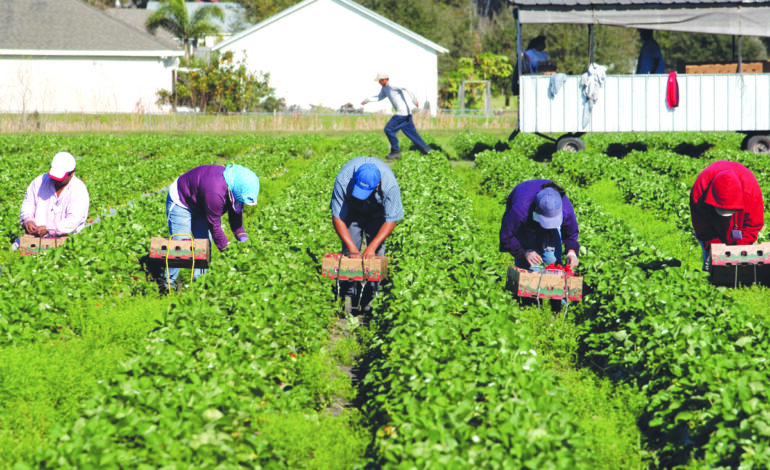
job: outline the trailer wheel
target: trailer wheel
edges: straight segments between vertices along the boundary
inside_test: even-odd
[[[756,134],[747,133],[742,140],[740,146],[740,150],[744,151],[747,150],[749,138],[750,139]]]
[[[747,140],[746,147],[747,150],[757,154],[770,154],[770,136],[762,135],[754,135]]]
[[[558,139],[556,143],[556,151],[565,150],[573,153],[577,153],[586,149],[585,143],[581,139],[577,137],[565,136]]]

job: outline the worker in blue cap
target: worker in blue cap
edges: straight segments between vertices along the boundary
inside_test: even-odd
[[[385,256],[385,241],[392,232],[396,223],[404,216],[399,187],[394,174],[385,162],[373,157],[356,157],[343,166],[335,180],[330,205],[334,227],[342,243],[342,252],[348,256],[370,258],[376,256]],[[369,281],[361,292],[359,283],[347,281],[340,284],[340,294],[345,300],[345,310],[349,315],[355,308],[367,314],[371,308],[370,304],[379,287],[379,282]],[[366,248],[362,254],[360,251],[365,236]]]
[[[247,242],[249,238],[243,226],[243,210],[245,205],[256,205],[260,189],[259,179],[253,171],[240,165],[230,164],[226,166],[218,165],[205,165],[194,168],[174,180],[170,186],[166,202],[166,211],[169,233],[175,239],[189,239],[189,234],[196,238],[211,238],[220,251],[224,251],[229,242],[222,228],[221,218],[227,214],[230,227],[238,241]],[[169,268],[167,289],[175,288],[175,281],[179,273],[179,268]],[[195,269],[194,280],[204,273],[205,269]]]

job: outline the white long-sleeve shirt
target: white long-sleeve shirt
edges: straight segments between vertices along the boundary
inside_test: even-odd
[[[34,221],[37,226],[45,226],[49,234],[55,237],[78,232],[84,227],[88,214],[90,202],[89,194],[85,184],[80,180],[75,175],[57,197],[53,181],[47,174],[43,174],[33,180],[28,187],[20,212],[20,224],[24,225],[27,221]]]
[[[406,116],[411,114],[411,109],[407,101],[407,95],[415,107],[418,106],[418,102],[413,94],[405,88],[403,88],[388,85],[383,86],[379,94],[375,96],[366,98],[363,103],[368,103],[374,101],[379,101],[387,97],[396,111],[395,115]]]

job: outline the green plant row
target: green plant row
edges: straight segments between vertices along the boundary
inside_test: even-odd
[[[253,225],[247,228],[253,239],[247,245],[236,244],[228,254],[215,259],[210,270],[193,285],[170,310],[164,323],[151,333],[142,349],[122,364],[122,370],[95,388],[93,398],[84,403],[80,420],[62,424],[53,432],[50,448],[40,451],[38,463],[43,467],[72,468],[112,466],[198,468],[219,468],[308,465],[310,455],[320,460],[326,451],[345,466],[362,456],[362,448],[340,444],[354,442],[357,434],[347,415],[332,420],[322,412],[332,399],[331,374],[323,361],[329,323],[334,319],[327,279],[321,279],[317,270],[321,257],[335,238],[328,219],[329,189],[336,173],[350,155],[320,157],[306,173],[261,211]],[[293,449],[289,435],[299,432],[326,433],[326,439],[306,440],[306,446],[316,442],[318,448]]]
[[[48,251],[38,256],[10,256],[0,275],[0,344],[7,344],[32,341],[46,341],[60,336],[62,331],[76,335],[81,327],[78,313],[82,306],[98,297],[115,295],[119,297],[149,295],[157,292],[157,286],[149,281],[140,260],[148,254],[150,238],[157,236],[166,236],[168,231],[165,219],[165,192],[159,192],[123,205],[97,223],[73,237],[61,248]],[[255,154],[246,156],[239,160],[267,178],[277,177],[287,157],[280,154],[271,155]],[[178,166],[184,164],[184,157],[166,157],[179,160]],[[142,180],[141,174],[135,174],[132,179]],[[174,178],[169,171],[167,177]]]
[[[766,468],[770,455],[763,444],[768,438],[770,410],[764,403],[769,385],[766,362],[770,340],[755,321],[756,315],[746,311],[708,283],[704,272],[665,265],[670,254],[662,253],[649,241],[638,237],[620,221],[606,214],[581,192],[580,187],[591,182],[583,176],[591,174],[593,159],[563,158],[554,165],[553,178],[566,186],[576,208],[581,230],[581,259],[586,275],[586,295],[575,317],[583,333],[581,363],[614,379],[636,384],[649,398],[649,403],[639,421],[656,466],[671,467],[687,465],[691,458],[716,467]],[[527,165],[511,165],[511,161],[519,162],[521,158],[499,153],[500,166],[495,165],[495,156],[491,153],[483,159],[482,171],[493,173],[503,168],[511,186],[532,176]],[[489,191],[499,191],[499,185]]]
[[[371,363],[364,381],[364,413],[376,424],[374,464],[379,467],[512,468],[596,468],[602,464],[592,460],[591,437],[580,433],[568,406],[569,392],[562,387],[542,356],[533,348],[532,337],[517,318],[518,308],[504,290],[502,280],[491,262],[486,261],[488,248],[476,246],[474,231],[490,229],[474,227],[470,200],[462,194],[447,161],[440,155],[404,157],[396,170],[404,196],[406,219],[396,228],[389,253],[396,262],[393,285],[385,297],[384,328],[379,334],[379,356]]]
[[[323,138],[316,136],[274,138],[265,136],[167,136],[147,135],[129,136],[90,135],[86,136],[0,136],[0,152],[7,166],[0,179],[6,189],[0,199],[0,236],[18,236],[21,231],[18,224],[19,211],[28,185],[37,176],[48,171],[52,156],[59,151],[68,151],[77,157],[77,174],[86,184],[90,197],[90,219],[97,219],[109,213],[108,209],[138,199],[143,195],[168,185],[173,179],[196,166],[206,164],[220,164],[233,159],[242,164],[258,158],[297,157],[305,158],[327,145]],[[251,159],[239,159],[251,155]]]

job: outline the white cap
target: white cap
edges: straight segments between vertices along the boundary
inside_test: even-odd
[[[75,170],[76,166],[75,158],[69,152],[59,152],[54,157],[52,161],[50,170],[48,174],[51,179],[58,181],[62,181],[67,175],[69,173]]]
[[[376,77],[375,81],[378,81],[384,79],[389,79],[389,74],[386,72],[379,72]]]
[[[717,207],[714,208],[718,215],[726,217],[730,217],[737,211],[732,209],[725,209]]]

